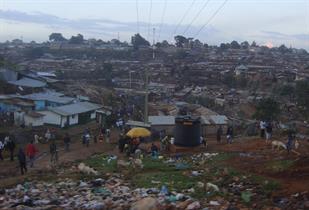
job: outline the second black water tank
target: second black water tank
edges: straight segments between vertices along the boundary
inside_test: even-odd
[[[190,147],[194,147],[200,145],[201,127],[200,117],[182,116],[178,116],[180,117],[176,117],[175,121],[176,125],[175,129],[175,133],[174,138],[175,136],[174,144],[178,146]]]

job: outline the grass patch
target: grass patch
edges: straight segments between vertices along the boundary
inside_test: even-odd
[[[266,169],[267,170],[273,172],[281,172],[286,170],[290,168],[294,163],[294,161],[290,160],[274,160],[276,161],[272,161],[268,163],[267,162]]]
[[[179,191],[195,187],[198,180],[198,178],[194,177],[189,177],[183,174],[185,172],[181,171],[168,171],[160,172],[162,171],[158,171],[154,172],[150,172],[146,173],[147,172],[140,173],[136,175],[132,178],[133,185],[140,188],[144,187],[145,188],[150,188],[155,187],[160,189],[163,185],[167,186],[170,191],[174,190]]]
[[[114,160],[108,161],[108,157],[110,156],[104,155],[95,155],[90,158],[89,158],[84,161],[83,162],[87,165],[94,168],[98,171],[102,173],[107,173],[116,172],[117,170],[117,160]]]

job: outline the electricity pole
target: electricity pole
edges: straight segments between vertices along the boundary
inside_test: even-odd
[[[149,78],[148,72],[149,74],[149,70],[148,68],[150,67],[147,67],[145,73],[146,80],[145,81],[145,105],[144,122],[145,124],[148,123],[148,93],[149,95],[148,90],[149,92],[148,88]],[[152,49],[153,51],[152,56],[154,61],[155,59],[155,28],[153,28],[153,42]]]

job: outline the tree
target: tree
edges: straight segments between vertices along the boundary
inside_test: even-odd
[[[256,109],[256,111],[254,115],[255,118],[263,120],[275,120],[278,116],[280,113],[280,106],[278,102],[271,98],[265,98],[267,99],[263,99],[257,104]]]
[[[136,34],[135,35],[131,37],[131,42],[134,48],[134,49],[138,49],[142,46],[150,46],[150,43],[138,33]]]
[[[289,52],[290,51],[284,44],[282,45],[278,48],[279,51],[284,54],[285,53]]]
[[[254,41],[251,43],[251,47],[257,47],[257,45],[255,41]]]
[[[241,48],[246,49],[248,49],[250,45],[249,45],[248,41],[245,41],[241,43]]]
[[[220,49],[224,50],[227,49],[227,45],[225,43],[221,43],[220,45]]]
[[[171,45],[167,42],[169,41],[163,40],[162,42],[158,42],[156,43],[156,47],[161,48],[166,48],[170,46]]]
[[[70,40],[69,41],[70,44],[83,44],[84,40],[84,39],[83,35],[79,34],[76,36],[72,36]]]
[[[231,48],[236,49],[240,49],[240,46],[238,42],[234,40],[234,41],[231,42]]]
[[[176,46],[180,48],[186,47],[184,46],[188,44],[188,39],[186,37],[179,35],[175,36],[174,38],[176,42]]]
[[[203,47],[203,44],[200,40],[196,39],[193,41],[193,48],[195,49],[199,49]]]
[[[67,39],[63,37],[64,36],[60,33],[53,33],[49,35],[49,40],[51,41],[55,41],[59,42],[63,41],[67,41]]]

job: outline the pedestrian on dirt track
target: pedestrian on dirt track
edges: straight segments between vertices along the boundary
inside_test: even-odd
[[[260,137],[262,138],[266,137],[265,136],[266,122],[263,120],[261,120],[260,123]]]
[[[267,122],[265,131],[266,131],[265,135],[266,133],[266,143],[271,139],[272,135],[272,128],[273,130],[271,122]]]
[[[71,140],[70,137],[68,133],[66,133],[64,139],[63,138],[65,149],[65,151],[68,152],[69,150]]]
[[[18,155],[19,164],[21,172],[21,176],[22,175],[26,172],[27,172],[26,160],[26,156],[23,149],[21,147],[18,152],[18,153],[17,157]]]
[[[6,144],[6,148],[9,150],[10,154],[10,160],[13,161],[14,161],[14,151],[16,146],[14,140],[11,138],[9,138]]]
[[[0,160],[3,160],[2,152],[4,148],[4,142],[3,144],[2,140],[0,140]]]
[[[233,129],[230,125],[227,130],[226,137],[227,135],[227,142],[228,144],[232,144],[233,138]]]
[[[30,167],[33,167],[36,154],[38,153],[38,151],[34,145],[32,140],[27,146],[26,149],[26,154],[29,159],[30,163]]]
[[[52,165],[56,165],[58,161],[58,155],[57,146],[54,139],[53,139],[50,145],[50,152],[51,158],[50,160]]]
[[[222,127],[220,125],[219,128],[217,130],[216,135],[217,143],[221,143],[221,136],[223,133]]]

